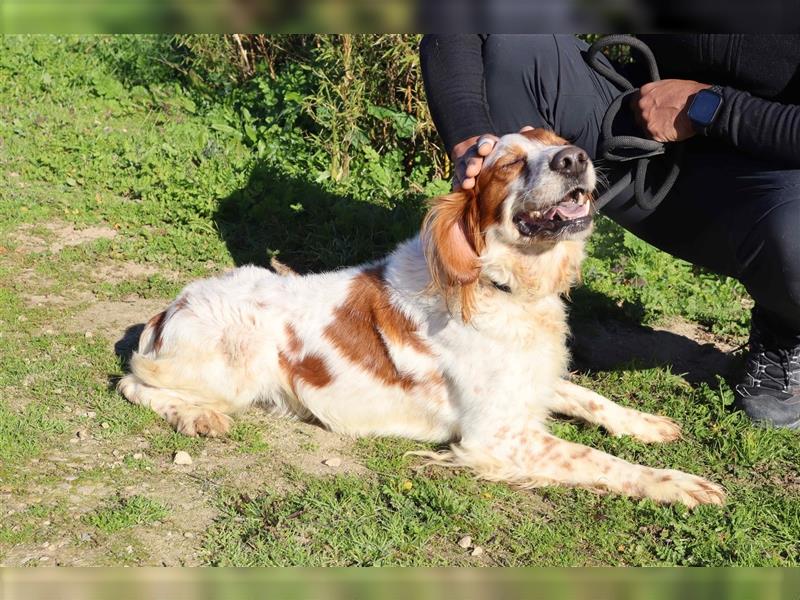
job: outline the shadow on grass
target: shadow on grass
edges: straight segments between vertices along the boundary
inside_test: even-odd
[[[715,386],[718,374],[733,385],[739,360],[709,342],[698,341],[680,333],[650,327],[630,318],[630,308],[620,308],[608,297],[585,287],[580,287],[573,292],[569,321],[571,333],[569,344],[573,357],[573,367],[581,371],[596,371],[635,370],[669,366],[674,373],[683,375],[688,382],[694,384],[704,382]]]
[[[266,265],[272,255],[278,255],[281,261],[300,273],[324,271],[353,265],[385,256],[397,243],[417,233],[424,211],[424,200],[416,197],[405,198],[393,207],[378,205],[331,193],[317,184],[279,173],[275,168],[260,163],[252,172],[246,186],[220,201],[214,220],[231,255],[237,265],[251,264]]]

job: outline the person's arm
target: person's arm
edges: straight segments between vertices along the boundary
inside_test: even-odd
[[[660,141],[679,141],[695,134],[686,112],[695,92],[715,84],[731,84],[723,89],[723,103],[713,123],[704,133],[751,155],[780,161],[793,166],[800,166],[800,106],[767,100],[794,86],[800,61],[800,35],[726,34],[687,34],[654,34],[638,36],[648,44],[658,59],[660,70],[668,79],[643,85],[635,114],[650,136]],[[789,101],[797,102],[796,92]],[[705,83],[692,81],[695,76]]]
[[[723,90],[723,102],[714,121],[704,135],[724,141],[742,151],[758,157],[781,161],[790,166],[800,166],[800,106],[783,104],[755,97],[745,92],[727,86]],[[694,96],[699,90],[710,88],[710,84],[687,80],[667,79],[643,85],[633,100],[634,115],[644,131],[653,139],[663,142],[673,142],[688,139],[697,133],[687,114]]]
[[[707,132],[708,136],[726,141],[741,151],[760,157],[782,161],[791,166],[796,167],[800,166],[800,106],[784,104],[755,97],[748,93],[729,87],[723,87],[723,103],[717,116]]]
[[[494,131],[484,91],[483,54],[483,38],[479,35],[425,35],[420,45],[420,61],[427,99],[433,121],[445,145],[447,151],[451,156],[456,145],[466,140]]]

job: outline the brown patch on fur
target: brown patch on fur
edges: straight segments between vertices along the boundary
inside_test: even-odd
[[[591,449],[589,448],[583,448],[574,452],[571,456],[572,459],[577,460],[584,458],[591,453]]]
[[[161,338],[164,324],[166,319],[167,312],[166,310],[159,313],[150,319],[147,324],[147,327],[153,329],[153,348],[156,352],[160,351],[162,344],[162,340]]]
[[[317,388],[326,387],[332,380],[332,376],[325,362],[324,358],[317,354],[308,354],[299,359],[295,358],[301,353],[303,346],[302,342],[292,324],[287,322],[283,325],[286,336],[285,348],[279,352],[278,357],[280,367],[284,372],[296,397],[297,395],[296,385],[298,380]]]
[[[285,333],[287,337],[287,348],[290,353],[294,354],[298,354],[302,349],[302,342],[299,338],[295,329],[290,323],[286,323],[284,326]]]
[[[332,377],[323,358],[316,354],[308,354],[301,359],[293,361],[283,352],[279,352],[278,356],[280,368],[284,371],[289,382],[293,393],[298,396],[296,388],[298,379],[314,387],[319,388],[325,387],[332,381]]]
[[[537,141],[546,145],[568,145],[569,142],[552,131],[547,129],[540,128],[537,128],[520,133],[525,137],[531,140]]]
[[[522,148],[512,147],[506,156],[489,168],[482,171],[477,180],[475,190],[479,197],[478,207],[480,230],[484,231],[490,226],[501,221],[502,217],[502,205],[508,194],[509,185],[519,178],[522,173],[527,167],[527,152]]]
[[[309,354],[293,365],[294,372],[294,376],[317,388],[324,387],[330,383],[332,379],[330,372],[328,370],[324,360],[321,356],[314,354]]]
[[[361,366],[387,385],[398,385],[405,389],[410,389],[419,383],[410,376],[400,372],[391,357],[387,341],[399,345],[409,346],[419,353],[430,355],[430,350],[419,335],[415,324],[403,313],[393,306],[384,279],[384,264],[366,270],[352,280],[348,296],[344,303],[335,310],[333,322],[325,328],[324,336],[350,361]]]
[[[162,337],[163,331],[169,315],[170,319],[174,314],[188,306],[188,301],[186,297],[182,296],[176,300],[172,307],[165,310],[154,316],[148,321],[147,326],[153,329],[153,349],[158,353],[162,346]]]
[[[473,308],[475,284],[478,278],[480,270],[478,259],[484,247],[484,239],[481,232],[478,199],[475,190],[461,190],[450,194],[433,199],[422,225],[421,234],[425,244],[425,252],[433,287],[441,291],[449,298],[456,290],[460,293],[462,319],[468,321]]]
[[[589,400],[586,405],[587,409],[592,412],[599,412],[601,409],[601,405],[593,400]]]

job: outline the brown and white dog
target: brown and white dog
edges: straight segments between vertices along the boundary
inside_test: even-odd
[[[562,297],[578,279],[585,239],[591,231],[591,193],[595,185],[595,171],[586,154],[549,131],[535,130],[503,136],[485,162],[474,190],[457,192],[434,199],[419,236],[402,244],[383,261],[338,271],[304,276],[279,275],[252,265],[188,285],[169,307],[149,321],[131,361],[131,373],[121,379],[118,388],[131,402],[150,407],[186,435],[220,436],[229,430],[231,414],[259,403],[296,418],[313,419],[333,431],[356,436],[401,436],[426,441],[451,443],[449,451],[430,455],[439,463],[469,467],[483,477],[524,486],[567,485],[685,504],[723,503],[724,491],[713,483],[682,471],[647,468],[553,436],[546,427],[550,413],[571,415],[604,427],[612,435],[630,435],[644,442],[663,442],[678,439],[681,430],[672,420],[623,407],[568,381],[567,325]]]

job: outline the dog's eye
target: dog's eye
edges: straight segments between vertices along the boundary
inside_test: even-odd
[[[499,166],[500,169],[507,169],[520,163],[524,161],[526,157],[520,157],[500,165]]]

